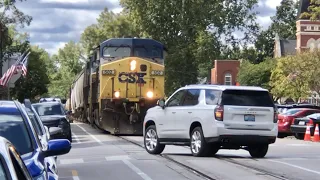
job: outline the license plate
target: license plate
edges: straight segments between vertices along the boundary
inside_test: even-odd
[[[253,115],[244,115],[244,121],[250,121],[254,122],[255,120],[255,116]]]
[[[299,121],[299,125],[305,125],[305,122],[303,121]]]

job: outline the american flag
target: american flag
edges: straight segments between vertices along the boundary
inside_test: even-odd
[[[25,55],[26,53],[23,54],[9,69],[5,72],[0,80],[0,85],[2,86],[6,86],[9,81],[13,75],[14,74],[18,74],[16,73],[20,70],[22,70],[22,75],[25,76],[26,76],[27,72],[27,68],[26,68],[28,60],[28,58],[30,54],[30,52],[26,55]]]

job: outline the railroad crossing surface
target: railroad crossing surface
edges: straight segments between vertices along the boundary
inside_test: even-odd
[[[113,180],[182,180],[221,180],[237,180],[241,179],[250,180],[267,180],[280,179],[301,180],[306,179],[311,180],[320,178],[320,143],[309,142],[298,140],[291,138],[277,139],[276,143],[270,146],[269,151],[265,158],[261,159],[252,159],[248,152],[244,150],[220,150],[215,157],[209,157],[201,158],[192,156],[189,148],[180,146],[167,146],[161,155],[151,155],[146,152],[143,147],[143,138],[139,136],[130,136],[116,137],[96,129],[87,124],[77,123],[72,124],[73,137],[72,150],[67,154],[58,158],[58,162],[59,178],[65,180],[104,180],[108,179]]]

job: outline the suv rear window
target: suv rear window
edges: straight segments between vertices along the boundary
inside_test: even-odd
[[[224,90],[222,96],[222,102],[221,100],[222,105],[226,105],[243,106],[251,106],[270,107],[274,107],[274,104],[269,92],[265,91],[242,90]]]

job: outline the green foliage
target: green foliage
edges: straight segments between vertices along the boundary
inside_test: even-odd
[[[6,26],[11,25],[20,25],[20,27],[24,27],[26,25],[30,25],[32,18],[31,16],[26,15],[15,6],[16,1],[12,0],[3,0],[5,1],[0,1],[0,7],[3,11],[1,12],[0,19],[1,24]],[[26,0],[18,0],[22,2]]]
[[[52,96],[63,98],[67,97],[68,93],[69,93],[69,89],[75,77],[82,69],[84,62],[85,61],[81,61],[82,57],[81,53],[81,49],[80,45],[75,43],[71,41],[65,45],[63,49],[59,49],[58,54],[53,56],[51,60],[51,62],[47,62],[47,63],[52,69],[52,73],[50,76],[49,94]]]
[[[28,70],[27,75],[26,77],[22,77],[18,79],[15,83],[15,88],[12,89],[11,94],[12,96],[20,101],[22,101],[26,98],[33,99],[37,96],[41,95],[47,92],[48,91],[47,87],[49,83],[49,78],[47,73],[47,69],[46,62],[49,58],[49,54],[44,50],[36,46],[35,46],[31,48],[31,53],[29,57],[27,69]]]
[[[272,89],[271,93],[278,97],[290,97],[297,101],[302,97],[307,97],[310,92],[309,84],[308,84],[310,77],[308,72],[311,65],[310,61],[306,61],[308,54],[305,53],[294,56],[288,56],[277,59],[277,63],[276,68],[272,70],[270,81],[270,85]]]
[[[224,47],[222,42],[220,41],[221,37],[228,43],[234,47],[241,42],[248,42],[252,40],[256,34],[258,27],[255,21],[255,12],[252,11],[253,7],[257,4],[257,0],[241,0],[236,3],[230,1],[210,0],[212,1],[198,0],[166,1],[145,0],[121,0],[120,2],[133,21],[132,22],[137,29],[142,29],[152,38],[165,44],[169,50],[166,62],[166,87],[167,93],[172,91],[179,87],[197,82],[198,73],[203,77],[207,76],[212,64],[213,60],[220,57],[220,53]],[[244,38],[236,38],[232,32],[239,30],[244,33]]]
[[[267,58],[272,58],[274,55],[274,38],[277,33],[281,38],[286,39],[296,39],[296,20],[299,0],[297,3],[295,0],[282,0],[280,6],[277,7],[275,16],[271,17],[272,22],[268,29],[261,31],[256,40],[254,44],[256,51],[256,55],[255,59],[245,58],[249,60],[253,63],[258,63],[263,61]],[[255,56],[250,56],[253,57]]]
[[[106,8],[104,10],[97,19],[98,24],[94,24],[86,28],[81,36],[81,42],[85,49],[87,54],[89,54],[90,50],[95,46],[99,45],[101,42],[110,38],[116,38],[130,36],[138,36],[142,34],[137,33],[128,15],[124,13],[116,14]]]
[[[310,6],[308,8],[308,12],[305,12],[300,15],[300,18],[308,18],[308,19],[316,21],[316,20],[320,20],[320,1],[318,0],[310,0]]]
[[[296,25],[297,15],[299,4],[300,1],[290,0],[282,0],[280,6],[277,7],[276,15],[272,17],[271,16],[272,23],[270,27],[273,32],[278,34],[281,38],[290,39],[295,39],[296,37]]]
[[[273,70],[277,62],[273,59],[268,59],[258,64],[253,64],[246,60],[242,61],[238,75],[237,79],[238,81],[241,85],[254,86],[260,86],[262,87],[270,90],[271,88],[269,84],[269,82],[271,74],[272,68]]]

